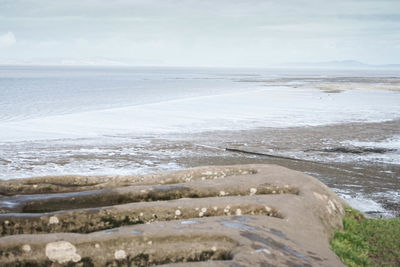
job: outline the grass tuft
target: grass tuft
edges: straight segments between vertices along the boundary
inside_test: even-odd
[[[400,266],[400,218],[390,219],[367,219],[359,212],[351,208],[347,207],[345,216],[343,220],[344,231],[336,232],[330,243],[333,251],[339,256],[343,263],[349,266]]]

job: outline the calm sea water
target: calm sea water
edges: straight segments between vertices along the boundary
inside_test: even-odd
[[[395,71],[364,71],[312,70],[256,69],[216,69],[174,68],[132,68],[70,67],[12,67],[0,66],[0,122],[11,121],[96,110],[145,104],[193,97],[222,94],[254,89],[264,85],[239,82],[243,80],[260,79],[271,79],[297,77],[375,77],[389,77],[397,75]]]
[[[0,121],[11,121],[55,115],[75,113],[86,111],[159,102],[168,100],[228,92],[242,86],[231,82],[238,75],[246,77],[251,74],[230,73],[221,70],[157,68],[102,68],[54,67],[0,67]]]

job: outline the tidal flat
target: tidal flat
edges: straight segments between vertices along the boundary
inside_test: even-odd
[[[33,177],[47,177],[53,179],[73,175],[86,176],[114,176],[137,175],[173,171],[195,166],[253,163],[270,163],[284,166],[310,174],[326,184],[355,208],[372,217],[394,217],[399,215],[400,189],[400,120],[400,80],[396,70],[261,69],[153,68],[27,67],[4,67],[0,67],[0,81],[4,90],[0,91],[0,179],[5,180]]]
[[[370,217],[394,217],[399,216],[400,173],[398,140],[394,139],[400,126],[399,120],[378,123],[353,123],[311,127],[271,128],[237,131],[220,131],[192,134],[172,134],[153,136],[132,137],[126,136],[108,137],[106,142],[82,139],[79,143],[62,141],[56,142],[49,148],[45,142],[29,142],[30,152],[22,151],[16,154],[27,165],[22,165],[18,171],[26,173],[30,170],[37,171],[44,169],[73,175],[122,177],[126,175],[165,172],[200,166],[246,164],[275,164],[303,172],[317,178],[327,185],[350,204]],[[23,150],[27,143],[8,146],[10,156],[15,149]],[[59,175],[53,176],[60,180]],[[52,179],[51,174],[48,179]]]

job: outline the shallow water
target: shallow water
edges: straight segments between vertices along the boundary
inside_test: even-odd
[[[328,93],[344,79],[336,76],[344,74],[331,71],[311,71],[255,70],[139,68],[110,69],[92,68],[8,68],[2,67],[0,71],[0,142],[103,137],[109,135],[126,135],[135,136],[185,132],[189,133],[216,130],[239,130],[263,127],[281,127],[304,126],[349,122],[366,122],[390,120],[400,118],[400,95],[398,91],[384,90],[371,90],[385,85],[398,86],[391,72],[383,72],[353,71],[346,74],[356,76],[363,75],[380,77],[375,83],[355,80],[343,81],[353,88],[357,85],[368,88],[364,90],[349,90],[338,93]],[[328,90],[320,84],[326,84],[332,86]]]
[[[0,67],[0,180],[36,176],[75,174],[94,175],[131,175],[173,170],[202,165],[253,163],[275,163],[308,173],[324,182],[355,207],[375,216],[395,216],[398,211],[400,186],[399,175],[400,158],[399,133],[400,106],[399,79],[396,72],[388,71],[269,70],[146,68],[65,68],[30,67]],[[301,162],[223,151],[227,147],[302,159],[310,162]]]

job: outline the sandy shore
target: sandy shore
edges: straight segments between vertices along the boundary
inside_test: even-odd
[[[395,72],[388,71],[364,70],[357,71],[287,70],[241,70],[235,73],[230,71],[204,73],[192,70],[186,73],[176,72],[167,77],[150,75],[145,85],[157,90],[139,90],[129,96],[142,97],[150,102],[107,102],[116,93],[126,101],[127,91],[115,89],[109,96],[106,92],[92,110],[81,109],[80,101],[90,101],[95,96],[77,94],[64,103],[49,105],[28,105],[24,101],[17,105],[19,97],[6,95],[2,98],[5,115],[0,123],[0,180],[38,176],[83,175],[131,175],[161,172],[206,165],[226,165],[250,163],[273,163],[307,173],[318,178],[355,207],[371,216],[393,217],[399,215],[400,189],[400,145],[399,96],[400,80]],[[64,89],[52,90],[49,81],[44,80],[49,88],[37,97],[46,99],[50,95],[56,99],[63,99]],[[163,83],[167,84],[173,99],[157,97],[165,93]],[[136,81],[127,79],[123,83],[128,89]],[[78,81],[84,83],[92,74],[78,72],[87,78]],[[21,111],[10,109],[21,105],[28,108]],[[250,152],[254,154],[224,150],[227,148]],[[58,78],[60,73],[56,70],[47,70]],[[32,75],[39,78],[42,74],[32,70]],[[31,88],[21,80],[21,88]],[[284,157],[271,157],[264,154]]]
[[[190,157],[178,158],[177,162],[185,166],[198,166],[208,164],[273,163],[307,173],[317,178],[326,184],[356,208],[373,217],[388,217],[399,216],[400,212],[399,205],[400,180],[399,147],[391,142],[399,142],[392,138],[398,136],[399,120],[380,123],[356,123],[311,127],[297,127],[281,129],[267,128],[249,131],[212,133],[184,138],[195,152]],[[301,161],[226,151],[223,148],[229,148],[294,158],[303,160]],[[206,157],[199,156],[206,154]]]
[[[17,150],[18,160],[25,164],[15,171],[30,172],[44,167],[47,173],[52,168],[58,172],[70,174],[98,175],[102,173],[112,175],[128,175],[161,172],[208,165],[223,165],[259,163],[276,164],[310,174],[326,184],[354,207],[373,217],[393,217],[399,214],[400,171],[398,142],[395,138],[398,134],[400,120],[377,123],[354,123],[312,127],[272,128],[263,128],[254,130],[232,131],[217,131],[194,134],[172,134],[152,136],[118,136],[98,140],[84,139],[78,142],[70,142],[64,141],[56,142],[50,147],[44,142],[29,143],[31,152],[26,151],[25,143],[4,147],[3,153],[8,153],[10,161]],[[225,148],[229,148],[301,159],[301,161],[228,151]]]
[[[348,90],[379,90],[400,91],[400,77],[359,77],[343,76],[341,77],[311,77],[301,78],[297,77],[291,78],[283,78],[266,80],[260,79],[242,79],[241,82],[254,82],[272,86],[279,84],[285,86],[291,86],[303,88],[314,88],[319,89],[328,93],[339,93]]]

